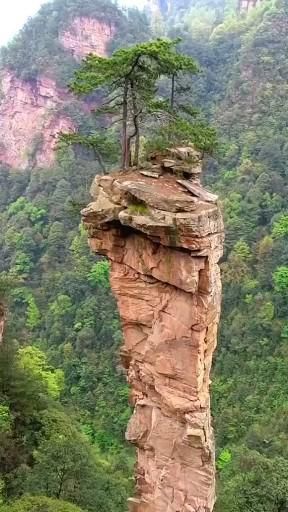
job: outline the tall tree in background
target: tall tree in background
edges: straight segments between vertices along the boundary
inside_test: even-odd
[[[15,279],[8,275],[3,271],[0,275],[0,345],[2,344],[6,319],[7,315],[7,304],[11,290],[15,284]]]

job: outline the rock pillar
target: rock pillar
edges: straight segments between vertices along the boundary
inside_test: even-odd
[[[117,172],[96,179],[92,187],[93,202],[83,211],[83,221],[88,230],[91,249],[96,253],[107,256],[111,262],[111,286],[117,300],[123,328],[124,340],[121,355],[131,389],[134,412],[127,428],[126,438],[137,447],[136,492],[129,505],[132,512],[212,512],[215,499],[215,472],[213,430],[211,426],[209,388],[212,357],[216,345],[221,299],[221,286],[218,260],[222,254],[223,236],[223,223],[216,197],[201,187],[199,177],[201,170],[201,155],[191,147],[175,149],[154,157],[144,168]]]

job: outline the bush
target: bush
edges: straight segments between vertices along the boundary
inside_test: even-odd
[[[11,504],[2,506],[0,508],[0,512],[82,512],[80,508],[70,503],[63,501],[55,499],[48,498],[44,496],[37,496],[35,497],[26,497],[22,499],[18,500]]]

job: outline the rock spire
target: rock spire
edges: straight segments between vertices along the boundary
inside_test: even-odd
[[[84,224],[88,230],[90,247],[95,253],[107,256],[111,262],[111,286],[117,300],[123,328],[124,340],[121,355],[131,389],[131,400],[135,408],[126,433],[127,440],[137,446],[136,484],[135,496],[128,501],[132,512],[212,512],[215,500],[215,472],[213,431],[211,425],[209,388],[212,357],[216,345],[221,299],[221,286],[218,260],[222,254],[223,236],[223,223],[216,196],[201,187],[200,180],[202,157],[191,145],[153,155],[149,163],[142,168],[115,172],[109,175],[96,177],[92,189],[93,202],[82,212]]]

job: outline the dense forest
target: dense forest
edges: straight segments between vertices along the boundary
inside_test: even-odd
[[[134,9],[123,12],[108,0],[54,0],[43,7],[1,54],[1,65],[13,69],[21,79],[30,80],[46,69],[63,85],[72,78],[77,64],[59,47],[55,34],[77,14],[113,19],[118,29],[109,51],[163,34],[182,38],[181,48],[198,61],[202,73],[193,78],[192,90],[186,94],[186,101],[199,108],[218,133],[218,145],[212,157],[206,158],[205,183],[220,196],[225,217],[226,239],[222,270],[224,288],[222,320],[212,384],[213,411],[217,448],[218,492],[217,512],[284,512],[288,510],[288,346],[288,254],[287,166],[288,100],[287,77],[288,0],[265,1],[251,12],[239,13],[231,0],[194,0],[151,20]],[[125,511],[127,496],[133,492],[133,451],[124,443],[124,431],[130,414],[128,391],[118,357],[121,332],[115,304],[109,288],[108,263],[89,254],[86,235],[80,224],[80,207],[89,201],[89,187],[99,167],[90,156],[66,147],[60,147],[53,168],[18,170],[0,166],[0,291],[7,308],[5,341],[0,350],[0,511],[7,512],[101,512]]]

